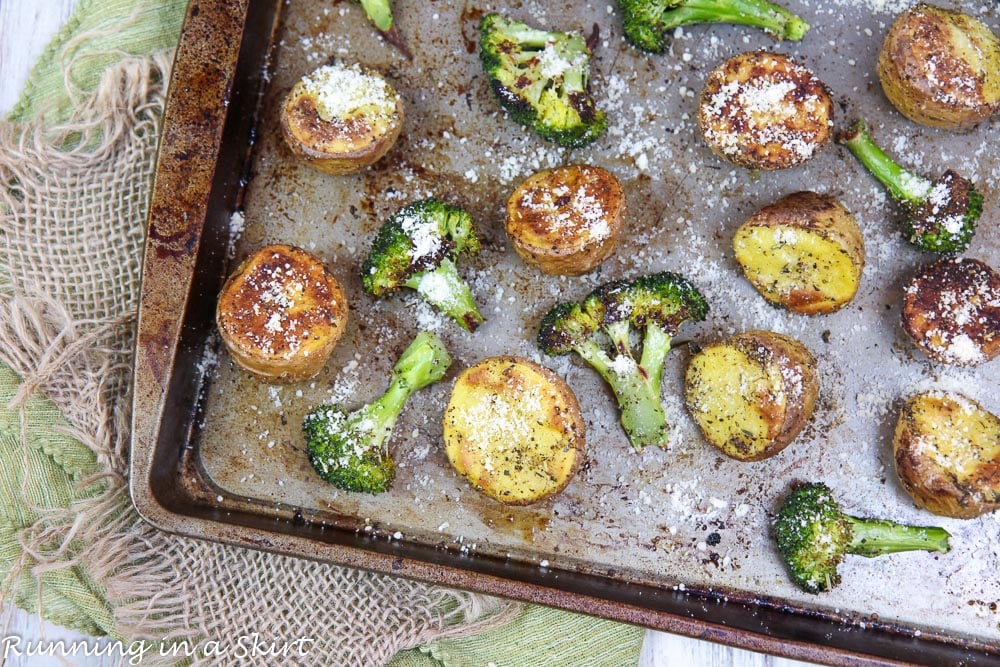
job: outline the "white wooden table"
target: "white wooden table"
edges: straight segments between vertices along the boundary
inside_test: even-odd
[[[0,0],[0,110],[0,114],[6,114],[18,98],[30,68],[49,40],[68,18],[77,0]],[[807,663],[768,656],[650,630],[646,635],[639,667],[699,667],[717,665],[740,667],[805,667]],[[26,641],[33,638],[76,640],[83,637],[78,633],[40,621],[36,615],[14,610],[9,624],[1,634],[5,636],[16,635]],[[108,658],[77,658],[72,664],[88,667],[109,667],[116,662]],[[0,655],[0,663],[14,667],[21,665],[42,665],[25,658],[4,660]]]

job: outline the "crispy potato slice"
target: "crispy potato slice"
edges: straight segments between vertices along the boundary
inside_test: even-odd
[[[844,306],[854,297],[858,289],[865,261],[864,241],[854,216],[841,204],[832,198],[811,192],[796,192],[763,209],[744,223],[736,232],[733,243],[736,259],[748,280],[770,302],[804,314],[830,313]]]
[[[745,461],[760,460],[777,454],[795,438],[811,417],[818,396],[819,384],[815,359],[801,343],[789,337],[769,331],[748,331],[703,348],[690,359],[685,379],[686,406],[708,441],[733,458]]]
[[[1000,508],[1000,419],[975,402],[963,396],[938,392],[927,392],[912,397],[905,403],[895,429],[894,450],[896,469],[903,486],[919,506],[936,514],[959,518],[971,518]]]
[[[1000,274],[981,261],[969,258],[951,258],[940,260],[922,269],[904,289],[902,316],[903,328],[917,346],[932,359],[939,362],[963,366],[974,366],[991,360],[1000,354]]]
[[[529,360],[515,356],[500,356],[485,359],[464,371],[456,381],[444,415],[444,440],[446,453],[454,468],[482,493],[502,503],[513,505],[525,505],[539,501],[564,489],[581,463],[585,448],[585,426],[575,395],[566,383],[552,371]]]
[[[901,114],[917,123],[947,129],[970,128],[1000,111],[1000,39],[981,21],[964,13],[921,3],[900,15],[889,29],[879,54],[877,70],[885,95]]]
[[[831,138],[833,118],[833,103],[824,84],[805,68],[783,55],[762,51],[755,51],[734,56],[715,69],[708,77],[700,98],[697,121],[704,139],[714,153],[725,160],[750,169],[771,170],[790,168],[809,160]]]
[[[608,257],[616,245],[624,220],[624,191],[615,176],[605,169],[587,165],[573,165],[539,172],[526,179],[511,195],[507,204],[506,231],[517,253],[529,264],[548,274],[579,275],[592,270]]]
[[[297,82],[285,99],[280,111],[280,122],[287,144],[295,155],[317,169],[335,175],[352,173],[368,167],[387,153],[399,137],[404,122],[404,108],[402,98],[378,73],[353,65],[334,64],[321,67]]]
[[[299,381],[316,375],[326,363],[343,333],[348,319],[348,304],[340,284],[318,259],[300,248],[278,244],[262,248],[243,261],[223,286],[216,309],[216,322],[223,341],[233,358],[241,367],[264,381],[284,383]]]

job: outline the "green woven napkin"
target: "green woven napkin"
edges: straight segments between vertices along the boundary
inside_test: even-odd
[[[45,399],[33,396],[27,407],[25,428],[27,448],[20,445],[21,424],[19,411],[7,409],[21,382],[8,367],[0,364],[0,502],[0,580],[10,584],[8,595],[19,607],[36,612],[40,604],[46,618],[58,624],[96,635],[108,634],[112,629],[111,611],[101,592],[82,566],[33,574],[37,561],[22,550],[21,536],[24,530],[36,524],[43,514],[69,509],[73,502],[98,494],[103,488],[100,483],[86,484],[86,478],[97,471],[97,461],[89,449],[64,433],[68,426],[55,406]],[[76,545],[66,545],[67,557],[72,557]],[[8,582],[14,567],[18,566],[19,574]]]
[[[623,624],[537,606],[530,606],[516,620],[500,629],[461,639],[439,641],[418,649],[400,652],[387,667],[487,667],[520,667],[524,665],[552,666],[624,666],[637,664],[643,636],[643,629]]]
[[[49,124],[66,120],[80,92],[94,88],[106,67],[127,54],[145,54],[177,43],[186,2],[179,0],[80,0],[74,14],[37,61],[20,100],[8,118],[17,122],[41,117]],[[80,484],[98,468],[93,455],[84,445],[66,435],[67,425],[55,407],[45,399],[33,398],[27,409],[28,448],[19,446],[20,416],[6,407],[19,387],[19,377],[0,363],[0,566],[0,574],[5,580],[14,565],[25,562],[18,535],[26,527],[34,524],[45,510],[70,508],[72,503],[101,492],[100,484]],[[456,667],[522,665],[628,665],[637,663],[643,635],[643,629],[531,605],[517,620],[504,628],[471,637],[443,641],[399,654],[391,664],[395,667],[438,665]],[[12,584],[7,598],[32,613],[41,608],[46,619],[93,635],[116,634],[109,605],[83,566],[33,574],[30,559]],[[86,41],[75,41],[82,34],[89,34]],[[72,91],[63,85],[68,78]],[[65,546],[71,555],[74,545]]]

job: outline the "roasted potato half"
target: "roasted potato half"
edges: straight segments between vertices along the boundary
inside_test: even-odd
[[[919,506],[939,515],[960,518],[971,518],[1000,508],[1000,419],[977,403],[961,395],[938,392],[927,392],[912,397],[905,403],[896,426],[894,440],[894,454],[897,473],[903,486]]]
[[[762,209],[737,229],[733,242],[736,259],[746,277],[766,300],[798,313],[811,314],[830,313],[842,307],[852,299],[857,291],[865,263],[865,252],[862,234],[854,216],[841,204],[832,198],[811,192],[796,192]]]
[[[991,360],[1000,354],[1000,274],[979,260],[959,257],[940,260],[923,268],[904,289],[902,316],[903,328],[918,348],[935,361],[962,366],[974,366]]]
[[[234,360],[244,369],[264,381],[282,383],[300,381],[316,375],[326,363],[345,329],[348,318],[348,304],[340,284],[318,259],[300,248],[278,244],[261,248],[245,260],[225,282],[217,305],[216,320],[221,337]]]
[[[444,414],[444,441],[446,454],[453,467],[482,493],[502,503],[513,505],[527,505],[541,500],[564,489],[582,462],[585,448],[585,426],[575,395],[566,383],[552,371],[529,360],[515,356],[500,356],[485,359],[464,371],[457,379]]]
[[[725,160],[750,169],[775,170],[793,167],[811,158],[831,138],[833,119],[833,103],[824,84],[807,69],[783,55],[762,51],[755,51],[734,56],[715,69],[708,77],[700,98],[697,120],[704,139],[714,153]]]
[[[964,13],[920,3],[899,16],[888,31],[878,58],[877,71],[885,95],[900,113],[916,123],[947,129],[970,128],[1000,111],[1000,39],[981,21]]]
[[[704,347],[691,358],[686,371],[685,400],[687,408],[708,441],[733,458],[745,461],[756,461],[775,455],[787,446],[800,432],[812,415],[819,392],[819,381],[814,357],[800,342],[778,333],[757,330],[738,334],[727,340]]]
[[[603,168],[586,165],[573,165],[539,172],[529,177],[511,195],[507,204],[506,231],[517,253],[529,264],[548,274],[579,275],[592,270],[608,257],[616,245],[624,220],[624,193],[617,177]]]
[[[320,171],[336,175],[352,173],[367,167],[385,155],[399,137],[404,122],[404,108],[402,98],[379,74],[356,65],[333,64],[321,67],[297,82],[285,99],[280,110],[280,122],[287,144],[295,155]]]

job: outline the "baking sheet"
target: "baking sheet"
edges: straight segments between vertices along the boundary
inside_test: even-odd
[[[269,241],[296,243],[321,256],[348,291],[352,313],[348,330],[322,375],[307,383],[267,387],[239,371],[215,342],[202,361],[207,380],[193,448],[216,488],[220,507],[245,500],[284,512],[289,507],[381,538],[533,563],[545,570],[571,569],[654,585],[766,596],[856,619],[859,625],[876,620],[998,645],[1000,527],[994,515],[966,522],[939,518],[914,508],[892,471],[891,436],[901,398],[923,388],[955,388],[1000,414],[1000,361],[968,371],[931,364],[907,341],[898,324],[902,285],[928,257],[910,249],[897,231],[901,212],[844,149],[831,145],[799,169],[759,175],[721,162],[700,142],[693,118],[705,74],[731,54],[762,47],[789,54],[813,70],[833,92],[839,128],[862,116],[870,119],[875,137],[907,166],[932,176],[951,166],[977,181],[987,201],[979,232],[967,254],[1000,267],[1000,169],[995,122],[961,135],[915,126],[890,109],[873,74],[878,45],[893,16],[906,4],[848,1],[818,5],[786,3],[814,26],[801,44],[777,43],[757,31],[725,26],[690,27],[676,32],[670,54],[646,57],[624,43],[613,5],[527,2],[515,5],[394,2],[397,24],[417,57],[410,63],[376,37],[357,4],[288,3],[243,207],[232,216],[233,262]],[[478,494],[451,470],[440,446],[441,413],[455,375],[486,355],[514,353],[534,358],[562,375],[575,390],[588,425],[588,461],[562,495],[528,508],[505,508]],[[684,326],[666,366],[663,394],[671,427],[671,448],[632,453],[621,433],[611,395],[594,372],[576,359],[541,357],[533,341],[540,317],[557,301],[581,297],[606,280],[666,269],[683,273],[702,289],[712,308],[706,323]],[[820,361],[821,399],[812,423],[787,450],[767,461],[747,464],[727,459],[704,442],[681,404],[686,341],[706,341],[751,328],[771,329],[800,339]],[[773,309],[740,276],[729,247],[736,227],[760,207],[800,188],[830,193],[855,213],[863,230],[868,258],[859,293],[853,304],[832,316],[808,317]],[[506,118],[491,95],[475,54],[476,20],[491,9],[552,29],[601,27],[591,86],[610,123],[608,134],[591,147],[571,151],[547,144]],[[384,160],[360,175],[332,178],[295,163],[278,134],[277,104],[296,79],[332,57],[380,68],[407,101],[407,119],[401,139]],[[609,168],[623,182],[628,210],[626,235],[599,271],[580,278],[544,277],[522,263],[504,238],[503,207],[510,190],[537,168],[584,162]],[[393,447],[400,469],[394,489],[378,497],[340,492],[317,479],[306,460],[300,426],[303,414],[320,402],[341,401],[350,409],[380,394],[396,357],[421,328],[439,331],[456,361],[445,381],[415,394],[396,429]],[[470,335],[408,294],[377,302],[362,293],[357,273],[376,229],[387,216],[408,202],[431,194],[460,204],[474,215],[485,247],[477,259],[460,264],[488,321]],[[824,480],[852,512],[946,527],[955,536],[949,555],[907,554],[873,560],[852,558],[842,566],[843,585],[819,597],[792,587],[769,538],[773,508],[793,480]],[[998,30],[997,8],[968,6],[964,8]]]

